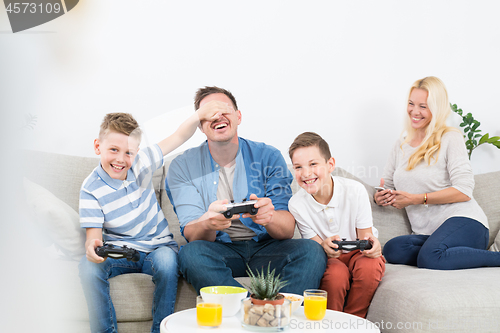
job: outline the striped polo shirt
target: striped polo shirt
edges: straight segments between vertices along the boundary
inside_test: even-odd
[[[152,181],[153,172],[163,165],[163,155],[159,146],[155,145],[140,150],[127,174],[126,180],[112,179],[104,170],[101,165],[95,168],[91,174],[86,178],[81,187],[79,204],[80,218],[80,224],[82,228],[103,228],[103,241],[119,246],[126,245],[140,251],[148,253],[161,246],[166,245],[177,251],[177,244],[169,230],[167,221],[157,201]]]

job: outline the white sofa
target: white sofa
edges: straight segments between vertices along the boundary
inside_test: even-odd
[[[373,322],[385,332],[500,332],[500,268],[484,268],[453,271],[437,271],[405,266],[387,264],[386,272],[369,309],[367,319]],[[99,162],[98,158],[87,158],[32,151],[27,151],[24,155],[23,164],[33,166],[24,175],[28,180],[24,184],[33,226],[45,228],[54,245],[46,250],[56,247],[65,251],[67,257],[53,262],[64,276],[59,288],[69,302],[59,320],[70,323],[72,333],[90,332],[86,305],[78,275],[78,261],[83,253],[84,234],[78,227],[78,200],[81,183]],[[149,332],[152,318],[151,308],[154,285],[147,274],[127,274],[110,279],[111,295],[115,306],[120,332]],[[490,246],[500,230],[500,171],[475,176],[476,184],[474,196],[489,218],[490,228]],[[372,203],[374,224],[379,231],[381,244],[396,236],[410,233],[410,227],[404,210],[379,207]],[[164,178],[170,162],[167,160],[163,168],[155,173],[154,181],[158,200],[169,223],[169,227],[179,245],[185,244],[184,238],[180,235],[178,221],[164,189]],[[176,311],[195,306],[195,289],[181,277],[179,281],[176,306]],[[338,167],[334,173],[350,178],[355,178]],[[37,204],[37,199],[42,197],[48,202],[43,205]],[[364,184],[371,197],[374,191],[373,187]],[[291,185],[294,192],[299,188],[295,182]],[[60,225],[51,225],[57,219]],[[496,242],[500,245],[500,235]]]

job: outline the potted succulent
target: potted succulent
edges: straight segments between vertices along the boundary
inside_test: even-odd
[[[242,301],[242,315],[241,320],[243,327],[252,330],[258,329],[259,330],[282,331],[289,325],[291,313],[291,303],[283,294],[279,294],[280,289],[287,285],[288,281],[283,281],[280,274],[275,275],[275,269],[270,270],[271,263],[269,263],[266,274],[263,267],[261,271],[252,272],[248,265],[247,273],[250,278],[250,285],[245,286],[249,289],[251,296]]]
[[[278,292],[289,283],[287,281],[283,281],[279,273],[276,277],[274,268],[271,272],[270,267],[271,263],[270,261],[267,270],[267,274],[264,273],[264,267],[260,272],[257,270],[255,275],[248,265],[247,273],[250,278],[250,285],[246,287],[250,290],[252,303],[261,305],[269,303],[274,305],[279,304],[283,304],[285,297]]]

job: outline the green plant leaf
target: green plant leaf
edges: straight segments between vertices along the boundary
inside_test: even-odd
[[[458,108],[459,107],[455,104],[451,104],[450,102],[450,106],[452,110],[452,111],[460,115],[461,117],[462,115],[462,110]]]
[[[473,150],[478,147],[477,146],[485,143],[489,143],[495,146],[500,149],[500,136],[489,137],[489,133],[485,133],[484,135],[478,133],[483,132],[478,127],[482,124],[477,120],[475,120],[471,113],[463,114],[463,110],[458,108],[456,104],[450,104],[451,110],[463,117],[462,118],[462,121],[459,126],[463,128],[465,143],[468,153],[469,159],[470,161]],[[476,139],[480,138],[479,141]]]
[[[489,136],[489,134],[487,133],[485,134],[481,137],[481,138],[479,142],[479,144],[484,144],[482,143],[488,142]]]

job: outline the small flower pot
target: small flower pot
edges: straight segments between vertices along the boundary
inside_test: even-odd
[[[254,294],[251,294],[250,297],[252,303],[256,305],[263,305],[267,304],[276,305],[280,305],[284,303],[285,297],[283,294],[278,294],[274,300],[264,299],[265,300],[254,298]]]
[[[275,332],[283,331],[290,325],[291,311],[291,302],[283,297],[281,300],[282,304],[272,304],[268,303],[264,305],[259,304],[255,304],[251,298],[246,298],[242,300],[241,313],[240,319],[243,327],[248,330],[255,331],[262,331]]]

